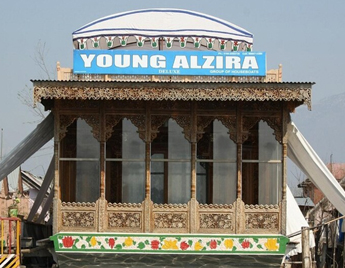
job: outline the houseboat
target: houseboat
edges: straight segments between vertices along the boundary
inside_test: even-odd
[[[301,104],[310,108],[312,82],[282,82],[281,66],[276,70],[266,71],[266,53],[253,51],[253,35],[246,30],[222,19],[193,11],[176,9],[145,9],[116,14],[93,21],[73,32],[74,56],[74,69],[58,67],[58,80],[33,80],[35,102],[41,102],[54,116],[54,151],[55,167],[54,180],[52,253],[59,267],[280,267],[289,240],[286,235],[287,139],[287,127],[290,121],[290,114]]]

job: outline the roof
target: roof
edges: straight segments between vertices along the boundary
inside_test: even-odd
[[[99,41],[101,37],[106,38],[106,48],[112,48],[114,43],[114,38],[120,39],[119,46],[125,46],[129,36],[135,37],[138,42],[138,46],[143,46],[144,40],[150,40],[153,47],[158,48],[157,42],[157,38],[164,39],[167,43],[167,48],[172,48],[168,44],[176,39],[183,43],[188,38],[194,39],[194,42],[200,42],[200,39],[206,39],[208,43],[213,44],[214,40],[224,44],[229,41],[246,43],[249,50],[253,42],[253,34],[246,30],[234,24],[219,18],[205,14],[193,11],[180,9],[166,8],[155,8],[149,9],[136,10],[118,13],[98,19],[87,24],[74,31],[72,35],[74,41],[76,41],[76,48],[85,49],[86,39],[91,39],[95,48],[100,48]],[[212,44],[209,48],[213,48]]]
[[[35,101],[40,101],[46,99],[59,99],[100,100],[163,100],[208,101],[295,101],[297,106],[304,103],[310,108],[311,102],[311,88],[313,84],[309,82],[299,83],[273,82],[257,83],[241,82],[175,82],[171,81],[167,82],[127,82],[105,81],[51,81],[33,80],[34,88],[34,97]]]

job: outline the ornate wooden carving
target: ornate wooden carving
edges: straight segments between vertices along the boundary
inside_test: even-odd
[[[197,141],[199,141],[202,137],[205,132],[204,129],[216,118],[213,116],[197,116]]]
[[[119,115],[106,115],[105,130],[105,140],[107,141],[111,136],[113,132],[113,127],[115,126],[122,120],[123,116]]]
[[[170,117],[165,115],[152,115],[151,118],[151,142],[156,138],[159,131],[158,132],[159,127],[163,125]]]
[[[93,136],[100,142],[101,141],[100,124],[99,115],[83,115],[80,117],[86,121],[86,122],[92,129]]]
[[[224,126],[229,130],[229,135],[232,141],[234,141],[236,144],[236,138],[237,134],[236,124],[237,120],[235,116],[221,116],[216,118],[221,121]]]
[[[234,215],[231,213],[200,213],[199,216],[199,220],[200,228],[203,229],[228,229],[232,231],[234,230]]]
[[[64,211],[66,212],[62,212],[62,226],[67,227],[95,227],[95,212],[84,211],[76,212],[78,211],[68,212]]]
[[[108,215],[108,226],[118,228],[141,228],[142,223],[141,214],[142,213],[136,212],[109,212]]]
[[[157,228],[187,228],[187,213],[169,212],[160,212],[162,213],[155,212],[154,215],[154,227]]]
[[[126,116],[126,118],[130,120],[138,129],[139,136],[145,143],[145,136],[146,124],[145,115],[135,115],[131,116]]]
[[[191,116],[175,116],[173,115],[172,117],[176,122],[179,126],[183,128],[184,137],[190,142],[191,142]]]
[[[65,136],[67,132],[67,127],[71,125],[78,117],[79,116],[73,115],[60,115],[60,124],[59,135],[59,139],[62,140]]]
[[[249,131],[254,125],[260,121],[260,118],[258,117],[243,117],[242,134],[242,143],[248,139]]]

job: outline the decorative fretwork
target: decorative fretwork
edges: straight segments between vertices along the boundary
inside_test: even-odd
[[[223,209],[232,209],[235,207],[231,204],[199,204],[200,211],[201,210],[206,210]]]
[[[249,135],[249,131],[254,125],[260,121],[260,118],[258,117],[245,117],[243,118],[242,135],[242,143],[246,141],[247,140]]]
[[[216,118],[221,121],[224,126],[229,130],[229,134],[232,141],[236,142],[236,117],[234,116],[221,116]]]
[[[184,137],[190,142],[191,142],[191,116],[187,115],[189,116],[172,116],[172,119],[174,119],[178,125],[182,128],[183,128]]]
[[[143,204],[137,203],[108,203],[108,208],[119,208],[117,209],[124,208],[134,208],[141,209],[142,205]]]
[[[62,140],[65,136],[66,135],[68,126],[69,126],[79,117],[75,115],[60,115],[60,120],[59,135],[59,139]]]
[[[74,99],[87,100],[143,100],[147,101],[152,100],[160,101],[165,100],[201,101],[205,100],[212,101],[295,101],[307,104],[309,109],[311,108],[311,89],[312,83],[187,83],[155,83],[145,82],[139,83],[117,82],[87,81],[34,81],[34,101],[40,101],[43,99],[63,99],[70,100]]]
[[[280,117],[269,117],[267,118],[263,118],[263,119],[274,131],[275,138],[280,144],[282,141],[282,118]]]
[[[108,226],[118,228],[141,228],[141,213],[139,212],[109,212],[108,217]]]
[[[228,229],[232,231],[234,230],[234,225],[233,214],[231,213],[200,213],[199,222],[201,230],[202,229]]]
[[[216,118],[213,116],[205,116],[199,117],[198,115],[197,120],[197,141],[199,141],[202,137],[205,132],[204,130],[207,126],[211,124],[211,122]]]
[[[169,116],[161,115],[152,115],[151,118],[151,142],[156,138],[159,131],[158,132],[159,127],[161,127],[165,122],[169,120]]]
[[[168,213],[154,213],[154,227],[157,228],[186,228],[187,226],[187,213],[186,213],[166,212]]]
[[[85,207],[88,208],[92,208],[96,207],[96,203],[92,202],[62,202],[61,204],[62,208],[77,208],[81,207],[81,208]]]
[[[249,230],[254,229],[259,229],[272,230],[270,229],[278,230],[279,226],[279,214],[278,212],[276,213],[245,213],[245,229]]]
[[[144,141],[145,141],[145,136],[146,122],[145,115],[134,115],[132,116],[126,116],[126,118],[130,120],[133,124],[135,126],[138,128],[139,137]]]
[[[83,211],[73,211],[69,212],[62,212],[62,226],[67,227],[94,227],[95,225],[95,212]]]
[[[81,118],[85,120],[88,125],[92,128],[91,132],[92,132],[94,137],[99,141],[101,141],[100,124],[99,115],[82,115]]]
[[[106,115],[105,132],[105,140],[107,141],[111,136],[113,132],[113,127],[117,125],[123,118],[123,116],[117,115]]]

